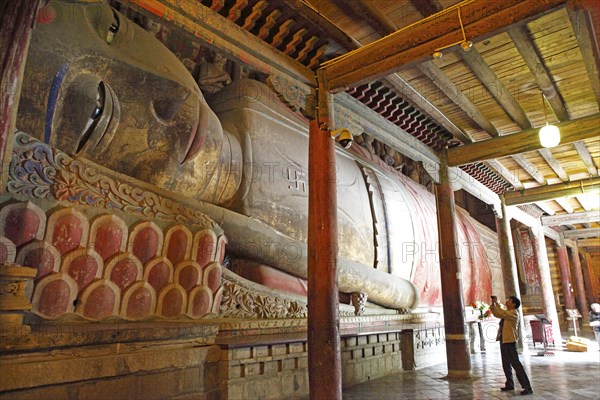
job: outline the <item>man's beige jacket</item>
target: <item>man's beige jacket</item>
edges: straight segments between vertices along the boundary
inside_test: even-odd
[[[518,314],[516,309],[510,310],[505,310],[499,305],[491,305],[490,309],[495,317],[499,318],[504,319],[504,323],[502,331],[502,343],[512,343],[517,342],[518,334],[517,330],[518,326]],[[498,333],[497,340],[499,340],[500,330]]]

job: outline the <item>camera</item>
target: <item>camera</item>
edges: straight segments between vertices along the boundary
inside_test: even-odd
[[[344,128],[340,129],[339,129],[331,131],[331,137],[335,139],[341,146],[347,149],[350,148],[353,142],[353,137],[351,133],[348,129]]]

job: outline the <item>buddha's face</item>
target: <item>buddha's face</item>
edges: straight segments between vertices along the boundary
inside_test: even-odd
[[[107,4],[87,1],[80,3],[53,1],[41,10],[31,43],[25,72],[17,124],[17,128],[69,154],[85,157],[111,169],[167,189],[175,190],[182,194],[196,196],[212,184],[206,164],[221,162],[223,134],[220,122],[206,103],[196,83],[182,64],[172,53],[150,34],[110,8]]]

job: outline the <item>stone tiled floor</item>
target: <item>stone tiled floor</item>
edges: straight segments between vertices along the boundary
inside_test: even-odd
[[[496,343],[487,344],[487,352],[472,356],[472,367],[473,379],[448,381],[444,378],[447,373],[446,363],[413,371],[402,372],[343,389],[343,400],[386,400],[409,399],[497,399],[520,398],[520,387],[515,377],[517,388],[514,392],[501,392],[500,387],[504,386],[504,377],[501,366],[499,347]],[[530,345],[530,355],[521,355],[521,359],[532,383],[534,394],[521,398],[531,400],[536,399],[600,399],[600,354],[596,341],[591,341],[589,351],[585,353],[576,353],[550,348],[555,356],[536,356],[537,351],[541,348],[538,343],[537,350]]]

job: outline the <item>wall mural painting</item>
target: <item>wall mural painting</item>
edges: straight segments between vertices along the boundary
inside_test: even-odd
[[[243,74],[233,81],[225,72],[228,60],[195,44],[177,56],[169,48],[169,32],[146,17],[135,23],[103,1],[81,1],[49,1],[42,15],[57,16],[39,21],[31,40],[18,116],[7,192],[18,199],[43,199],[44,209],[31,203],[6,199],[1,214],[0,254],[6,261],[13,258],[38,269],[34,299],[35,312],[49,319],[72,313],[94,320],[116,315],[133,320],[154,315],[173,318],[183,315],[194,318],[215,313],[221,300],[224,261],[242,276],[224,294],[229,316],[242,309],[245,317],[304,316],[304,307],[295,301],[271,301],[263,290],[259,299],[242,283],[245,277],[270,288],[305,293],[308,202],[308,121],[298,111],[302,106],[287,107],[272,89],[295,85],[281,80]],[[337,150],[339,288],[342,293],[365,293],[369,302],[398,310],[441,305],[435,202],[433,195],[358,145],[350,153]],[[479,234],[467,215],[458,214],[465,303],[491,295],[491,274]],[[17,227],[28,220],[26,231]]]
[[[522,268],[521,279],[524,285],[525,289],[523,294],[530,295],[541,295],[541,280],[537,258],[535,251],[532,235],[532,232],[528,229],[519,229],[518,236],[520,251],[521,264]]]

